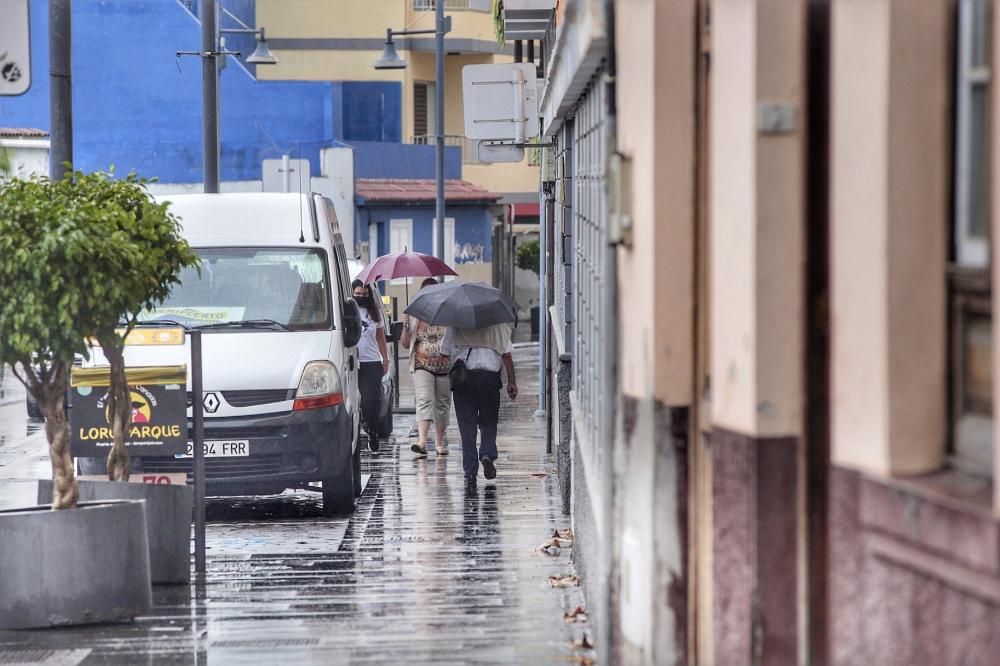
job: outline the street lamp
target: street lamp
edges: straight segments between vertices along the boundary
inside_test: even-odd
[[[256,47],[253,53],[245,59],[247,63],[257,65],[270,65],[277,64],[280,60],[270,51],[265,34],[265,30],[263,27],[258,29],[248,28],[220,29],[219,34],[249,34],[260,35],[256,39]]]
[[[392,38],[394,33],[391,29],[387,29],[387,38],[383,52],[379,59],[375,61],[373,67],[378,70],[387,69],[405,69],[407,65],[406,61],[399,56],[395,49],[394,43]],[[430,33],[435,31],[426,31]]]
[[[240,28],[217,30],[216,0],[202,0],[199,4],[199,19],[201,23],[201,51],[177,51],[176,56],[195,55],[202,58],[203,126],[204,193],[215,193],[219,191],[218,66],[218,57],[230,55],[241,56],[240,52],[227,50],[220,44],[221,34],[228,33],[253,34],[257,36],[255,52],[246,59],[249,64],[264,65],[276,64],[278,60],[269,49],[263,28],[257,29],[250,28],[237,17],[226,10],[226,14],[244,27]]]
[[[406,69],[407,62],[397,54],[393,40],[393,36],[433,34],[435,38],[436,67],[435,88],[435,132],[436,154],[436,213],[434,225],[436,240],[433,252],[437,258],[444,260],[444,226],[445,204],[444,155],[444,37],[451,29],[451,19],[444,15],[444,0],[435,0],[435,29],[393,31],[392,29],[386,29],[386,40],[383,53],[372,65],[377,70]]]

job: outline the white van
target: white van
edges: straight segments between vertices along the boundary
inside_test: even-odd
[[[182,222],[184,236],[201,257],[201,270],[186,270],[165,303],[144,315],[143,322],[173,323],[202,330],[206,482],[208,495],[246,495],[279,493],[288,488],[312,488],[321,481],[325,514],[349,512],[361,490],[359,434],[360,418],[356,345],[361,334],[360,313],[352,297],[343,244],[332,202],[317,194],[243,193],[164,196]],[[145,366],[190,363],[188,346],[126,346],[126,366]],[[133,458],[133,473],[192,472],[190,449],[188,456]],[[80,458],[78,464],[82,473],[104,473],[104,458]],[[107,363],[98,351],[87,365]]]

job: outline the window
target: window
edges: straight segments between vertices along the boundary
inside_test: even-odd
[[[182,271],[179,284],[174,286],[168,298],[154,309],[143,314],[142,320],[168,319],[187,326],[210,324],[220,325],[257,320],[268,320],[276,326],[299,330],[327,329],[330,325],[330,299],[326,257],[322,251],[298,248],[255,248],[219,247],[196,250],[202,263],[200,270],[190,268]]]
[[[366,264],[373,261],[380,255],[379,230],[377,222],[370,222],[368,226],[368,253],[367,257],[362,257]]]
[[[414,81],[413,92],[413,126],[414,142],[427,144],[434,143],[428,137],[434,133],[435,108],[435,83]]]
[[[955,252],[957,264],[967,267],[984,268],[988,265],[988,207],[989,148],[988,107],[990,70],[989,65],[989,19],[988,0],[962,0],[959,6],[958,25],[956,87],[956,131],[954,187],[955,195]]]
[[[389,236],[389,253],[395,253],[402,252],[413,249],[413,223],[412,219],[395,219],[390,221]],[[403,279],[391,280],[391,284],[402,284],[406,281]]]
[[[958,8],[955,83],[955,166],[953,175],[954,217],[952,224],[952,261],[949,268],[949,283],[951,458],[954,466],[969,473],[990,476],[993,468],[992,413],[992,324],[990,270],[989,150],[990,142],[989,112],[990,0],[960,0]]]
[[[445,263],[454,268],[455,264],[455,218],[445,218],[444,225],[444,254],[443,259]],[[432,228],[432,253],[436,252],[437,244],[437,226],[435,223]]]

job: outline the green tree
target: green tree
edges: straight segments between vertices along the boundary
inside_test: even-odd
[[[503,45],[505,41],[504,12],[504,7],[503,0],[492,0],[491,12],[494,26],[495,37],[499,45]]]
[[[109,457],[110,478],[128,479],[128,456],[123,441],[130,414],[123,359],[123,337],[135,324],[138,311],[165,298],[183,266],[195,265],[197,257],[180,236],[178,223],[164,205],[152,201],[143,181],[132,175],[117,181],[108,174],[74,172],[55,184],[44,177],[8,181],[0,189],[0,363],[10,363],[16,376],[36,398],[45,417],[54,484],[53,505],[57,509],[74,507],[79,496],[69,450],[69,431],[64,409],[67,384],[74,354],[89,354],[87,340],[97,337],[111,365],[113,430],[117,421],[114,451]]]
[[[131,421],[131,407],[124,360],[124,340],[136,325],[140,314],[160,303],[168,296],[182,268],[197,265],[197,256],[181,236],[179,221],[168,210],[168,203],[156,203],[146,189],[147,181],[130,174],[122,179],[113,179],[111,173],[97,172],[89,174],[78,172],[56,184],[58,194],[84,210],[91,242],[86,249],[85,261],[88,267],[81,285],[81,297],[92,321],[91,335],[97,340],[110,366],[109,411],[113,437],[113,445],[107,461],[108,478],[112,480],[128,480],[130,468],[128,450],[125,443],[127,429]]]
[[[0,347],[0,362],[10,364],[15,375],[35,397],[46,419],[45,428],[53,470],[54,508],[69,508],[75,505],[78,495],[68,443],[69,433],[64,407],[67,380],[75,353],[86,353],[87,322],[75,284],[80,272],[79,263],[73,258],[81,253],[81,236],[86,224],[77,210],[68,210],[54,194],[51,185],[45,178],[9,181],[0,191]]]
[[[538,274],[540,271],[540,244],[538,240],[531,240],[523,243],[518,246],[516,252],[516,267],[526,270],[530,270]]]

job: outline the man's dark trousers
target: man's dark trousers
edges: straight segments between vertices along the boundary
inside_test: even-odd
[[[462,441],[464,473],[466,477],[475,477],[478,473],[480,457],[487,457],[494,461],[498,455],[496,441],[499,416],[500,392],[502,385],[499,372],[484,370],[467,370],[465,382],[453,390],[453,400]],[[481,442],[478,452],[476,444],[477,430],[481,436]]]

